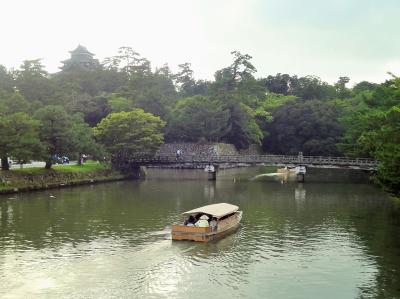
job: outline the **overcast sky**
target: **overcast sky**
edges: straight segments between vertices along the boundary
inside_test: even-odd
[[[238,50],[253,56],[253,63],[258,70],[257,78],[280,72],[301,75],[316,75],[331,83],[341,76],[350,76],[352,83],[364,80],[381,82],[388,78],[387,71],[400,75],[400,0],[203,0],[114,0],[110,1],[72,0],[0,0],[0,63],[8,67],[18,67],[23,60],[41,58],[49,73],[57,71],[61,60],[69,58],[69,51],[81,44],[87,47],[100,61],[106,57],[116,55],[119,46],[129,46],[151,61],[154,68],[167,62],[174,71],[179,63],[190,62],[197,78],[212,79],[215,71],[231,64],[231,51]]]

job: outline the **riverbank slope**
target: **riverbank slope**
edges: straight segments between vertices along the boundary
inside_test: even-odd
[[[0,171],[0,194],[5,194],[30,191],[39,190],[69,186],[95,183],[100,182],[120,180],[126,179],[129,177],[111,169],[110,165],[93,161],[89,161],[82,165],[53,166],[53,169],[33,168],[19,169],[15,169],[7,171]]]

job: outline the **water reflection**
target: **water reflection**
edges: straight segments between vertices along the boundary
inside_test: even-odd
[[[214,198],[215,192],[215,188],[216,186],[215,181],[211,181],[205,184],[204,185],[204,198],[209,199],[207,200],[212,201]]]
[[[242,298],[319,298],[321,293],[328,298],[378,297],[391,298],[400,297],[399,260],[400,241],[399,208],[386,198],[380,191],[369,185],[296,183],[281,184],[275,181],[262,178],[250,181],[258,173],[267,173],[265,169],[257,170],[241,169],[236,173],[232,170],[224,171],[216,182],[193,180],[153,180],[130,182],[120,182],[86,187],[19,195],[17,200],[0,200],[0,297],[79,297],[96,298],[119,297],[174,298],[199,298],[204,296]],[[180,220],[180,213],[198,206],[216,202],[228,202],[239,205],[244,212],[241,229],[221,240],[205,244],[189,242],[172,242],[167,227]],[[179,178],[179,172],[173,174]]]
[[[295,200],[297,205],[300,206],[304,204],[306,199],[306,190],[303,183],[298,183],[295,189]]]

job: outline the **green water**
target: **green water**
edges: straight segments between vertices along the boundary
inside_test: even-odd
[[[266,172],[267,168],[243,168],[220,172],[216,183],[199,179],[183,180],[187,172],[172,170],[149,170],[149,181],[129,181],[0,197],[0,298],[8,298],[400,298],[400,207],[373,185],[361,183],[363,176],[328,170],[311,171],[304,184],[266,177],[251,180],[256,175]],[[221,240],[207,244],[171,241],[169,226],[180,219],[179,213],[199,206],[218,202],[227,202],[239,205],[243,213],[242,226],[238,231]],[[199,173],[187,177],[203,176]],[[333,183],[326,183],[328,177]]]

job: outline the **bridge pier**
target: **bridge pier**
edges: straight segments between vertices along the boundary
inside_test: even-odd
[[[216,173],[218,172],[214,171],[212,172],[208,172],[208,180],[210,180],[215,181],[216,179]]]
[[[212,170],[208,170],[207,172],[208,178],[208,180],[213,181],[217,180],[216,179],[218,167],[218,165],[213,165],[213,166]]]
[[[305,181],[306,167],[303,165],[299,165],[296,167],[297,173],[296,172],[297,182],[302,183]]]
[[[297,182],[302,183],[305,181],[305,174],[303,173],[298,173],[297,176]]]
[[[147,171],[145,166],[135,165],[131,168],[131,171],[129,175],[130,176],[134,179],[145,179]]]

